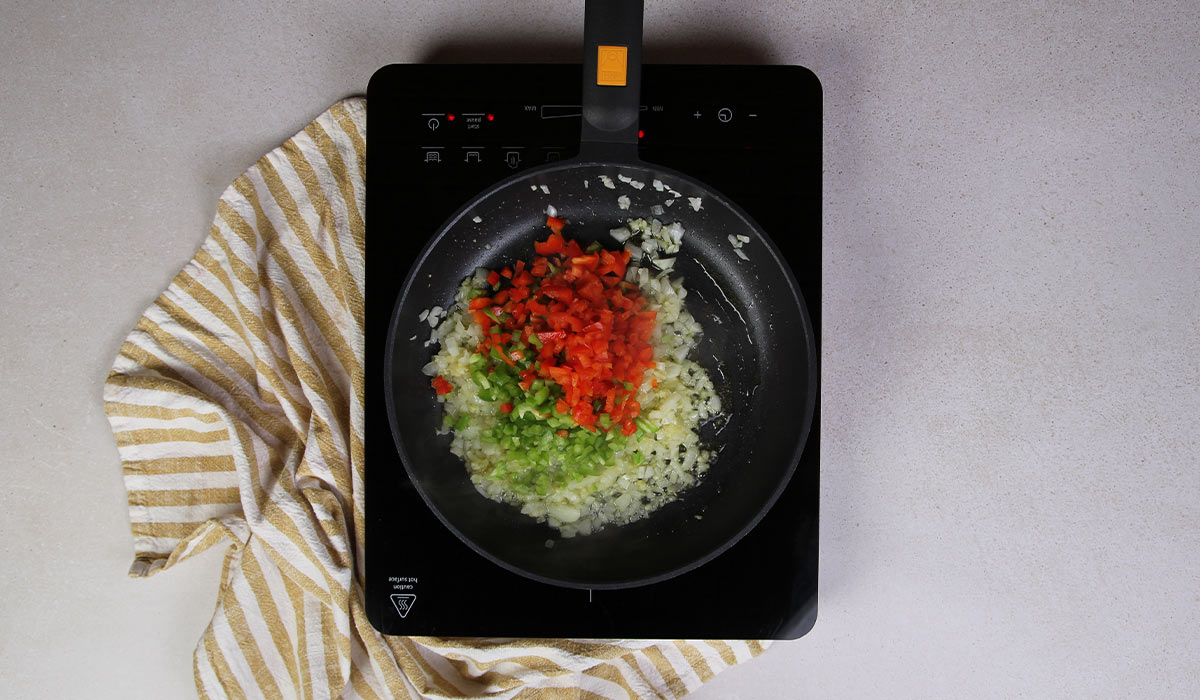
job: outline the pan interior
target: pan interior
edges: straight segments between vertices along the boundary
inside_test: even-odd
[[[813,336],[796,283],[774,245],[741,211],[718,194],[675,172],[648,167],[575,163],[534,172],[494,187],[451,218],[418,258],[396,303],[387,347],[388,405],[393,436],[412,480],[436,515],[469,546],[502,566],[531,578],[561,585],[595,588],[637,586],[674,576],[713,558],[748,531],[787,483],[804,443],[815,403]],[[581,537],[560,540],[554,530],[520,514],[516,508],[486,499],[475,490],[460,459],[449,452],[450,436],[437,436],[442,410],[421,369],[438,347],[423,345],[431,330],[419,314],[435,305],[449,308],[459,283],[479,267],[496,268],[533,256],[532,241],[545,237],[547,205],[568,221],[567,234],[585,243],[598,239],[611,249],[619,246],[607,232],[633,216],[651,218],[651,206],[663,206],[662,222],[679,221],[686,231],[673,276],[684,276],[687,307],[704,329],[692,356],[706,368],[720,395],[725,415],[703,426],[702,437],[717,454],[702,482],[644,520]],[[740,260],[728,238],[732,234],[751,238],[742,249],[750,260]],[[628,209],[618,202],[628,196]]]

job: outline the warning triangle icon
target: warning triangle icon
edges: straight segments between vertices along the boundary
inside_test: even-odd
[[[397,611],[402,618],[405,618],[411,610],[416,598],[416,594],[392,594],[390,598]]]

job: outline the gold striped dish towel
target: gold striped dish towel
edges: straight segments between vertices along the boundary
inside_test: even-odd
[[[162,571],[216,544],[227,544],[217,609],[193,656],[199,697],[302,698],[678,698],[721,670],[761,653],[766,644],[752,641],[526,640],[382,637],[367,621],[362,601],[363,493],[363,287],[366,101],[355,97],[338,103],[239,177],[221,196],[209,235],[198,252],[145,313],[124,342],[103,390],[122,465],[136,556],[130,574],[141,578]]]

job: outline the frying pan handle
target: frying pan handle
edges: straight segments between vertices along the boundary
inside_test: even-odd
[[[580,157],[584,159],[636,161],[640,102],[643,7],[643,0],[586,0],[585,7],[582,119]]]

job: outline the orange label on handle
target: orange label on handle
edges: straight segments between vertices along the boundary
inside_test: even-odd
[[[626,86],[627,64],[627,46],[614,46],[600,45],[598,48],[596,84],[602,86]]]

